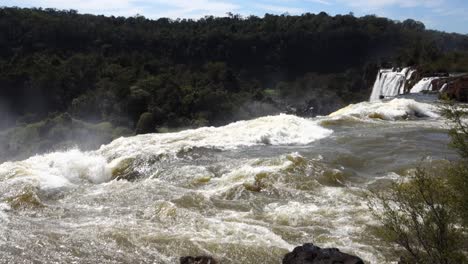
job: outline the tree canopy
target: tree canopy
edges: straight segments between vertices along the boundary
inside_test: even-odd
[[[308,103],[318,110],[312,114],[326,114],[345,104],[366,99],[378,68],[384,66],[426,65],[428,70],[468,71],[468,36],[427,30],[421,22],[410,20],[399,22],[371,15],[357,18],[351,14],[331,16],[323,12],[318,14],[307,13],[299,16],[265,14],[263,18],[252,16],[207,17],[197,20],[183,19],[173,20],[165,18],[151,20],[141,16],[127,17],[110,17],[82,14],[74,10],[4,8],[0,8],[0,104],[3,127],[40,121],[67,112],[74,118],[90,122],[105,122],[135,130],[139,121],[145,120],[145,132],[156,131],[157,127],[172,127],[222,124],[237,118],[255,116],[255,109],[245,107],[256,101],[269,102],[283,100],[288,103]],[[141,119],[144,113],[150,113],[152,118]]]

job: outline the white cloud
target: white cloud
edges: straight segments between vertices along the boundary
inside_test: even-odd
[[[292,7],[288,6],[277,5],[261,4],[256,4],[255,6],[263,10],[278,13],[283,13],[298,14],[305,13],[305,10],[301,8]]]

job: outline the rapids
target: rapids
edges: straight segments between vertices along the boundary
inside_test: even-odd
[[[369,263],[390,263],[396,260],[389,250],[370,230],[375,221],[368,210],[364,196],[366,190],[384,188],[392,181],[411,172],[417,165],[427,162],[441,162],[455,158],[456,154],[447,147],[448,139],[445,121],[438,113],[435,103],[425,103],[410,99],[395,99],[391,101],[365,102],[349,106],[327,116],[307,119],[289,115],[269,116],[247,121],[240,121],[221,127],[207,127],[174,133],[142,135],[118,139],[94,151],[84,152],[74,149],[40,155],[19,162],[6,162],[0,165],[0,263],[177,263],[178,257],[185,255],[211,255],[225,263],[280,263],[282,256],[294,247],[305,242],[313,242],[322,247],[338,247],[342,251],[360,256]]]

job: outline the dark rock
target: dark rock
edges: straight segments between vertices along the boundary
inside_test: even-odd
[[[141,174],[136,170],[134,169],[139,166],[138,162],[140,162],[134,158],[127,158],[122,160],[112,169],[111,174],[113,179],[120,180],[125,180],[132,181],[137,179],[141,177]]]
[[[135,131],[136,134],[142,134],[151,133],[155,131],[155,126],[153,114],[148,112],[142,113],[137,123]]]
[[[190,256],[180,257],[180,264],[217,264],[218,262],[213,258],[209,256],[200,256],[194,257]]]
[[[337,248],[326,248],[322,249],[310,243],[307,243],[302,246],[298,246],[291,252],[286,254],[283,259],[283,264],[365,264],[359,257],[340,252]]]
[[[468,75],[464,75],[454,79],[452,81],[448,83],[447,89],[443,92],[447,94],[449,98],[454,99],[460,102],[468,102]]]

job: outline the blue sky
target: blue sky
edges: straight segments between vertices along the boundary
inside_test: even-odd
[[[149,18],[169,17],[174,18],[199,18],[205,15],[225,16],[227,12],[244,15],[252,15],[262,16],[266,13],[277,14],[287,13],[292,14],[301,14],[306,12],[317,13],[324,11],[331,15],[353,13],[357,16],[372,14],[388,17],[397,20],[402,20],[409,18],[421,21],[429,28],[450,32],[468,34],[468,0],[272,0],[268,1],[228,0],[172,0],[168,1],[160,0],[0,0],[0,6],[39,7],[51,7],[61,9],[75,9],[82,13],[88,13],[121,16],[131,16],[139,14]]]

